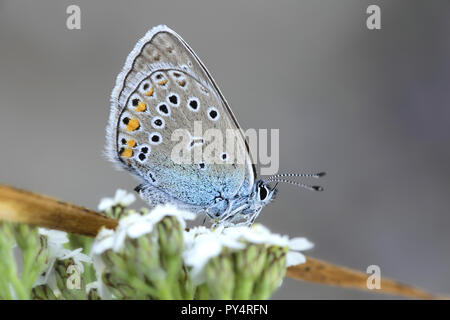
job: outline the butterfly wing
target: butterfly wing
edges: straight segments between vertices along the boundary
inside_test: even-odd
[[[230,198],[239,192],[243,193],[242,186],[248,189],[253,185],[254,169],[244,136],[229,106],[207,70],[189,46],[173,31],[165,26],[157,26],[149,31],[137,44],[126,60],[125,66],[118,77],[111,98],[111,111],[107,134],[107,154],[111,160],[140,178],[172,199],[188,205],[205,207],[214,202],[217,197]],[[214,140],[202,135],[210,129],[215,129],[225,137],[228,129],[232,129],[235,146],[232,162],[227,159],[231,155],[213,154],[214,162],[195,159],[184,164],[174,158],[173,149],[181,146],[184,151],[192,149],[191,154],[199,150],[204,153]],[[178,132],[178,139],[174,139],[174,132]],[[203,127],[198,131],[198,124]]]

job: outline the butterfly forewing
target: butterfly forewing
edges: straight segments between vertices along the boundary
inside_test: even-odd
[[[216,197],[229,198],[238,192],[243,184],[251,185],[253,178],[251,163],[240,128],[222,95],[205,68],[192,51],[179,36],[166,27],[160,26],[151,30],[144,38],[140,40],[128,58],[123,71],[119,76],[112,97],[112,112],[108,130],[109,142],[107,148],[111,159],[174,199],[190,205],[206,206],[212,203]],[[223,152],[209,152],[208,146],[217,141],[217,136],[207,135],[214,129],[222,134]],[[228,154],[227,141],[231,136],[234,144],[233,154]],[[174,149],[189,157],[180,159]]]

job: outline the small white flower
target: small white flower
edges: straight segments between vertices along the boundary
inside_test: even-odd
[[[204,269],[209,260],[219,255],[224,247],[236,250],[245,248],[244,244],[230,237],[228,237],[222,233],[222,229],[217,229],[212,231],[203,227],[197,227],[184,232],[185,250],[183,253],[183,258],[186,265],[192,267],[191,272],[191,276],[193,284],[199,284],[205,281]]]
[[[87,284],[86,283],[85,291],[86,289],[86,294],[88,294],[89,293],[91,289],[93,289],[97,290],[98,293],[100,290],[101,283],[98,281],[94,281],[92,282],[91,282]]]
[[[158,206],[153,209],[150,213],[146,215],[155,225],[160,221],[167,216],[172,216],[176,218],[180,224],[182,229],[184,230],[186,226],[185,220],[192,220],[196,218],[195,214],[189,211],[177,209],[175,206],[169,204]]]
[[[87,255],[82,253],[83,248],[78,248],[72,251],[68,250],[66,254],[59,258],[57,259],[60,260],[65,260],[71,258],[73,259],[74,263],[78,268],[78,269],[82,274],[84,271],[84,267],[83,262],[90,263],[92,263],[92,259]]]
[[[111,299],[112,295],[100,279],[106,267],[101,257],[102,253],[110,249],[116,252],[123,248],[127,237],[133,239],[138,238],[153,231],[155,225],[167,216],[174,216],[179,222],[183,230],[185,227],[185,220],[191,220],[195,218],[195,214],[187,211],[180,210],[171,205],[158,206],[148,213],[144,215],[135,212],[130,214],[119,220],[119,223],[115,230],[103,228],[101,229],[91,247],[91,254],[95,271],[99,282],[97,285],[99,289],[98,292],[102,299]]]
[[[60,248],[64,244],[69,242],[69,240],[66,232],[55,230],[43,228],[38,228],[39,234],[42,235],[47,236],[48,240],[47,242],[50,250],[56,250]]]
[[[121,189],[117,189],[114,198],[102,198],[98,206],[98,210],[101,211],[105,211],[117,205],[121,205],[125,207],[129,206],[132,202],[133,203],[136,199],[134,195],[135,194],[129,193],[125,190]]]
[[[39,228],[39,234],[47,236],[48,252],[48,265],[46,270],[35,280],[34,286],[42,285],[43,284],[47,284],[51,287],[55,287],[54,270],[54,264],[56,260],[63,260],[67,259],[72,258],[75,264],[82,274],[84,271],[84,267],[83,262],[92,263],[92,261],[90,257],[82,253],[81,254],[82,248],[71,250],[64,248],[64,244],[69,242],[66,232],[59,231],[42,228]]]
[[[104,300],[109,300],[113,297],[111,293],[107,287],[103,282],[102,279],[102,275],[106,268],[106,266],[100,256],[92,253],[93,250],[91,250],[93,265],[96,275],[97,281],[90,283],[92,287],[96,287],[98,289],[98,293],[101,299]],[[109,230],[107,229],[103,229],[102,231],[105,230]],[[86,288],[86,289],[88,293],[88,288]]]
[[[287,267],[300,264],[305,262],[306,258],[299,251],[310,250],[314,245],[309,241],[306,238],[300,237],[289,239],[289,236],[271,233],[269,229],[259,224],[256,224],[251,227],[237,227],[224,229],[224,233],[234,239],[241,240],[256,244],[264,244],[272,246],[286,247],[290,249],[286,255],[286,265]]]
[[[111,249],[116,252],[123,248],[123,246],[127,237],[134,239],[138,238],[153,231],[155,225],[167,216],[174,216],[179,222],[183,230],[186,227],[185,220],[195,218],[195,214],[187,211],[180,210],[171,205],[164,205],[162,206],[158,206],[147,214],[143,215],[136,213],[132,213],[119,220],[119,224],[114,231],[109,229],[102,229],[97,236],[94,242],[91,250],[93,254],[98,255],[109,249]]]
[[[256,224],[251,227],[240,227],[220,228],[213,230],[208,229],[204,227],[196,227],[184,233],[185,249],[183,254],[183,258],[186,265],[191,267],[191,273],[193,284],[199,284],[205,281],[204,269],[209,260],[219,255],[224,247],[234,250],[242,250],[248,246],[244,243],[263,244],[270,246],[276,246],[289,248],[286,258],[286,267],[303,263],[307,260],[299,251],[308,250],[314,245],[305,238],[295,238],[291,239],[287,236],[271,233],[266,227]]]
[[[192,227],[189,231],[184,231],[183,237],[184,239],[184,245],[185,249],[189,249],[194,245],[196,237],[203,234],[207,234],[211,233],[211,230],[203,226]]]
[[[91,255],[98,255],[105,251],[109,249],[112,249],[114,242],[114,230],[104,228],[103,227],[97,235],[95,240],[92,245],[91,250]],[[95,265],[95,260],[94,263]]]

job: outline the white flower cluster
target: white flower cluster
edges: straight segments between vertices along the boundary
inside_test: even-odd
[[[137,213],[132,213],[119,220],[119,224],[115,230],[107,229],[103,228],[97,236],[91,251],[93,255],[99,255],[105,251],[111,249],[116,252],[120,250],[123,246],[127,237],[134,239],[140,237],[153,231],[155,225],[167,216],[175,216],[183,229],[186,227],[185,220],[191,220],[195,218],[195,214],[188,211],[183,211],[178,209],[171,205],[165,205],[163,206],[158,206],[150,212],[144,215]]]
[[[194,214],[190,212],[177,209],[171,205],[165,205],[163,206],[158,206],[148,213],[144,215],[137,213],[131,213],[118,221],[119,223],[115,230],[103,228],[101,229],[92,245],[91,252],[94,267],[98,281],[89,285],[96,287],[100,296],[104,299],[111,299],[111,294],[101,280],[101,276],[106,267],[100,256],[104,252],[110,249],[116,252],[123,248],[126,238],[130,238],[135,239],[150,233],[154,230],[154,226],[166,216],[174,216],[179,222],[182,229],[186,228],[185,220],[190,220],[195,218]]]
[[[90,257],[82,253],[81,254],[82,248],[71,250],[65,248],[64,245],[69,242],[66,232],[41,228],[39,228],[39,233],[47,237],[47,242],[49,254],[47,268],[37,279],[33,285],[36,286],[46,284],[53,288],[55,287],[55,274],[54,265],[56,260],[64,260],[72,258],[79,271],[83,274],[84,270],[83,262],[91,263],[92,261]]]
[[[40,234],[48,236],[49,260],[49,265],[44,275],[40,276],[34,285],[48,284],[52,287],[54,283],[54,264],[57,259],[61,260],[72,258],[81,271],[84,271],[83,262],[93,263],[97,276],[98,281],[88,284],[88,288],[94,287],[98,289],[99,293],[102,298],[112,297],[101,280],[101,276],[106,267],[101,258],[102,253],[108,250],[117,252],[123,248],[127,238],[135,239],[154,231],[156,224],[167,216],[175,217],[179,222],[182,229],[186,227],[185,220],[193,220],[196,216],[191,212],[180,210],[171,205],[163,205],[155,208],[147,214],[131,213],[119,220],[119,224],[115,230],[103,228],[98,234],[91,247],[91,258],[82,253],[80,248],[72,251],[63,247],[69,241],[65,232],[39,228]],[[194,284],[201,284],[205,279],[205,267],[210,259],[218,256],[224,248],[233,251],[244,250],[249,244],[263,244],[267,246],[275,246],[287,248],[286,261],[286,267],[303,263],[307,260],[300,251],[311,249],[314,245],[305,238],[295,238],[291,239],[287,236],[272,233],[262,225],[257,224],[250,227],[221,227],[212,230],[202,226],[193,228],[183,232],[184,242],[183,260],[185,264],[191,268],[191,277]],[[107,210],[118,204],[127,206],[135,200],[134,195],[118,189],[114,198],[103,198],[99,205],[99,210]]]
[[[183,255],[184,261],[188,266],[192,267],[191,271],[192,281],[196,284],[204,282],[204,268],[209,260],[219,255],[224,247],[234,250],[241,250],[246,247],[246,243],[257,244],[264,244],[268,246],[274,246],[285,247],[289,249],[286,255],[286,267],[303,263],[306,261],[305,256],[299,252],[313,248],[313,244],[305,238],[297,238],[289,239],[287,236],[271,233],[266,227],[256,224],[251,227],[238,227],[220,228],[213,230],[208,229],[204,227],[197,227],[185,232],[185,250]]]
[[[224,247],[233,250],[243,250],[248,243],[284,247],[289,249],[286,255],[286,266],[297,265],[305,262],[305,257],[300,251],[311,249],[314,245],[305,238],[295,238],[291,239],[287,236],[272,233],[262,225],[257,224],[250,227],[232,227],[226,228],[220,227],[214,230],[209,229],[202,226],[193,228],[184,232],[184,247],[183,258],[186,265],[191,267],[191,276],[194,283],[198,284],[204,281],[204,269],[209,260],[219,255]],[[109,249],[118,252],[123,246],[126,238],[136,238],[152,232],[156,224],[166,216],[173,216],[177,218],[184,230],[186,221],[196,218],[193,213],[180,210],[170,204],[157,207],[147,214],[143,215],[137,213],[133,213],[121,219],[115,231],[108,229],[102,229],[93,244],[91,252],[96,270],[101,273],[105,267],[99,258],[102,253]],[[114,199],[102,199],[98,209],[106,210],[117,204],[129,204],[135,200],[123,190],[118,189]]]

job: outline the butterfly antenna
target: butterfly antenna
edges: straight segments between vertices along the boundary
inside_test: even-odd
[[[280,182],[287,183],[303,188],[314,191],[322,191],[324,190],[323,187],[314,185],[308,185],[285,179],[267,179],[268,182],[275,182],[279,183]]]
[[[326,172],[321,172],[317,173],[310,174],[306,173],[290,173],[273,175],[268,178],[269,179],[279,178],[284,177],[299,177],[316,178],[320,178],[326,175]]]

